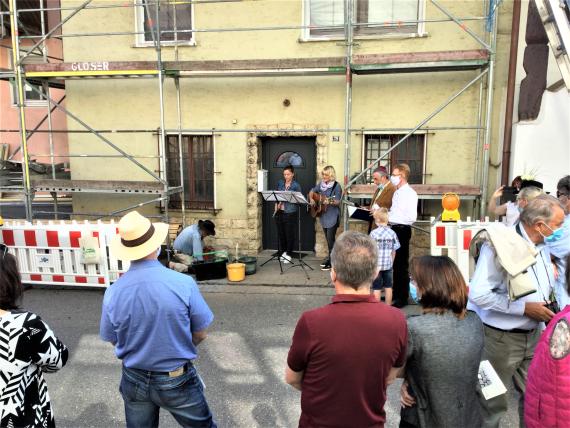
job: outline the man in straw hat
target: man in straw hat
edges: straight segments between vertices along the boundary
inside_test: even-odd
[[[125,215],[118,224],[119,234],[110,246],[111,253],[118,259],[131,262],[129,270],[106,290],[103,302],[100,332],[101,339],[114,344],[116,356],[123,361],[120,389],[124,402],[127,427],[158,426],[160,407],[167,409],[182,426],[216,427],[204,395],[202,383],[192,362],[197,356],[197,346],[206,336],[206,329],[214,319],[213,314],[201,295],[196,283],[191,277],[165,268],[157,260],[161,245],[168,233],[168,224],[151,222],[134,210]]]

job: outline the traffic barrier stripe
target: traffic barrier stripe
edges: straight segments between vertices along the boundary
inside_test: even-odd
[[[118,233],[118,229],[114,223],[104,223],[100,222],[94,223],[53,223],[43,224],[39,222],[33,224],[6,223],[0,232],[0,241],[9,247],[9,251],[17,258],[23,282],[37,284],[83,285],[105,287],[120,277],[129,268],[129,263],[120,261],[112,257],[108,248],[108,244]],[[82,264],[82,252],[79,241],[82,236],[95,236],[100,253],[101,264]]]

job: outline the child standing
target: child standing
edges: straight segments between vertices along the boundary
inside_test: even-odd
[[[373,217],[375,222],[378,227],[370,233],[370,237],[377,243],[378,249],[378,264],[379,272],[378,277],[374,280],[372,288],[374,296],[380,301],[381,299],[381,291],[384,290],[385,296],[385,303],[391,306],[392,300],[393,266],[396,250],[400,248],[400,244],[396,234],[388,225],[388,210],[385,208],[380,208],[374,212]]]

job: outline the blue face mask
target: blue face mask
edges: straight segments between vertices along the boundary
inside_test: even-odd
[[[417,288],[414,282],[412,281],[411,280],[409,284],[410,296],[414,302],[414,303],[418,304],[422,298],[418,297]]]
[[[552,234],[544,238],[545,243],[551,243],[556,242],[563,238],[564,234],[564,227],[562,226],[555,230],[551,228],[545,223],[544,223],[547,228],[552,231]]]

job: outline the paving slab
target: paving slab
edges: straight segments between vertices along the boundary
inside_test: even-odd
[[[199,285],[218,285],[238,287],[245,286],[270,286],[274,287],[278,286],[295,287],[313,287],[332,288],[332,284],[330,280],[330,272],[321,270],[320,264],[323,259],[310,255],[305,255],[301,260],[309,266],[302,267],[297,259],[293,259],[292,263],[286,264],[281,262],[281,268],[277,259],[269,261],[272,257],[273,251],[263,251],[257,255],[257,270],[255,274],[250,275],[246,275],[244,280],[239,282],[229,282],[227,278],[214,280],[199,281]]]

